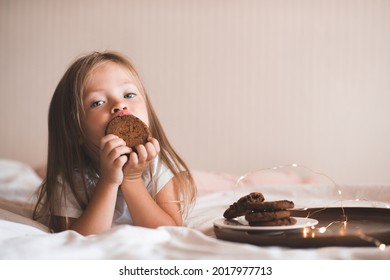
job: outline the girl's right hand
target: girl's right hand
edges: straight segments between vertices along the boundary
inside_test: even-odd
[[[126,146],[126,142],[122,139],[117,136],[112,134],[108,134],[100,140],[100,180],[101,180],[110,184],[114,184],[119,187],[123,180],[123,172],[122,168],[128,159],[127,155],[131,152],[130,148]]]

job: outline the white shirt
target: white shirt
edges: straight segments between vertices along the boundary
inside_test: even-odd
[[[172,179],[174,175],[168,167],[156,157],[151,163],[149,168],[144,171],[142,175],[142,178],[149,193],[153,196],[153,190],[152,177],[156,184],[156,194]],[[132,219],[127,206],[126,202],[120,189],[119,188],[112,225],[127,224],[132,224]],[[80,217],[83,211],[78,204],[73,194],[67,189],[65,197],[65,202],[61,203],[60,211],[55,215],[66,216],[72,218],[76,218]],[[99,178],[89,177],[87,179],[87,187],[90,194],[94,191]],[[75,176],[78,176],[77,180],[81,180],[80,174]],[[59,192],[61,189],[59,185],[59,187]]]

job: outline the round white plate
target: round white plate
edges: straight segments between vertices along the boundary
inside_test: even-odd
[[[246,220],[242,217],[239,218],[228,220],[224,218],[219,219],[214,221],[214,225],[220,228],[229,229],[239,230],[244,231],[282,231],[298,229],[313,226],[318,224],[317,220],[310,218],[294,217],[297,221],[295,225],[273,226],[250,226]]]

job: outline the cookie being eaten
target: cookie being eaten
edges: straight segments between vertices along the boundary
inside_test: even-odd
[[[138,145],[147,143],[148,139],[151,135],[150,131],[147,125],[138,118],[133,115],[122,115],[124,116],[119,116],[112,119],[108,124],[106,128],[105,134],[113,134],[123,139],[128,147],[133,148]]]

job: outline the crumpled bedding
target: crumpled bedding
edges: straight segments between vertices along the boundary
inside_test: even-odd
[[[0,259],[17,259],[21,260],[40,259],[66,259],[87,260],[132,259],[144,260],[153,259],[183,259],[187,260],[222,259],[271,259],[275,260],[298,259],[306,260],[327,259],[390,259],[390,245],[381,251],[376,247],[330,247],[303,249],[297,249],[274,246],[270,247],[263,247],[242,243],[236,243],[219,240],[215,237],[213,230],[213,221],[220,218],[227,206],[243,195],[251,191],[262,191],[267,200],[286,199],[294,200],[297,207],[309,207],[339,205],[352,206],[387,207],[390,201],[390,186],[342,186],[342,198],[338,186],[304,184],[258,185],[239,187],[230,186],[225,189],[205,193],[200,196],[186,221],[186,227],[161,227],[157,229],[149,229],[128,225],[117,226],[104,233],[85,237],[73,231],[67,231],[53,234],[48,232],[46,227],[30,219],[32,194],[41,181],[32,168],[17,162],[0,161]]]

